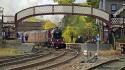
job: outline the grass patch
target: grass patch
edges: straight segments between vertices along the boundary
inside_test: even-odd
[[[0,56],[12,56],[21,55],[21,53],[19,53],[17,49],[11,48],[0,48]]]
[[[114,50],[110,50],[108,51],[100,51],[99,54],[101,56],[106,56],[104,57],[109,56],[117,56],[121,54],[120,51]]]

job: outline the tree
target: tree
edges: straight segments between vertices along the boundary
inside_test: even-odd
[[[65,42],[69,43],[70,41],[71,43],[71,33],[73,33],[74,38],[74,42],[80,31],[77,29],[77,27],[68,26],[64,29],[63,34],[63,36],[65,40]]]
[[[98,8],[99,6],[99,4],[100,0],[87,0],[87,4],[92,6],[93,7]]]
[[[42,20],[38,18],[34,17],[29,17],[31,18],[26,19],[26,21],[31,22],[41,22]]]
[[[69,40],[70,36],[70,35],[66,33],[74,32],[72,33],[75,33],[75,37],[74,35],[75,38],[79,36],[77,35],[80,35],[86,37],[92,37],[96,35],[97,33],[97,27],[94,21],[96,21],[94,19],[90,17],[78,16],[69,16],[72,18],[68,19],[70,18],[65,18],[69,21],[65,22],[68,24],[65,26],[64,33],[63,33],[65,40],[66,38],[66,42],[70,42],[70,38]]]
[[[56,26],[54,23],[48,20],[44,21],[44,26],[43,24],[42,29],[49,29],[57,27]]]
[[[94,19],[90,17],[78,16],[74,15],[76,16],[72,15],[65,15],[63,19],[63,22],[61,22],[65,24],[64,25],[63,35],[66,41],[66,42],[70,42],[70,34],[68,33],[73,32],[75,36],[75,39],[78,35],[85,36],[90,36],[88,35],[92,36],[96,35],[96,26],[94,21],[96,21]],[[60,4],[74,4],[74,1],[76,0],[54,0],[54,1],[59,3]],[[83,3],[82,3],[79,5],[88,6],[95,5],[95,2],[92,4],[93,3],[89,4],[89,1],[87,4]]]
[[[58,2],[60,4],[71,4],[76,1],[74,0],[54,0],[54,2]]]

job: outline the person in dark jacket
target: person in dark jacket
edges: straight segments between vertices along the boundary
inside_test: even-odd
[[[24,43],[24,35],[25,34],[21,33],[21,42]]]
[[[73,39],[74,37],[73,32],[70,32],[71,43],[72,41],[73,43]]]
[[[28,34],[26,34],[25,37],[25,41],[28,42]]]
[[[16,36],[16,38],[20,38],[20,35],[17,31]]]
[[[79,36],[78,37],[75,42],[76,43],[83,43],[83,37]]]

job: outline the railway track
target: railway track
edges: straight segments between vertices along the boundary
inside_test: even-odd
[[[37,54],[33,56],[32,54],[32,56],[28,56],[24,57],[16,58],[8,60],[6,60],[0,63],[0,67],[7,66],[15,64],[19,64],[25,62],[37,59],[37,58],[41,58],[45,56],[51,54],[49,53],[45,53],[47,54],[40,53],[42,54]]]
[[[6,65],[7,65],[15,63],[15,59],[16,60],[18,61],[16,63],[20,62],[24,60],[28,60],[31,58],[32,60],[34,57],[38,57],[39,54],[40,56],[45,54],[42,53],[45,52],[40,50],[36,52],[31,54],[20,55],[6,58],[1,59],[0,62],[0,67]],[[27,58],[28,59],[26,59],[26,58]]]
[[[66,63],[71,60],[75,58],[76,56],[77,58],[78,52],[65,51],[65,53],[63,49],[63,51],[57,51],[55,52],[40,58],[38,58],[34,60],[32,60],[25,62],[17,64],[6,66],[1,69],[2,70],[40,70],[49,69],[63,64]]]
[[[50,54],[51,54],[52,51],[51,51],[47,49],[42,50],[44,51],[40,50],[32,54],[21,55],[16,57],[15,55],[15,57],[11,57],[3,59],[0,60],[0,70],[5,70],[3,68],[8,66],[11,65],[23,63],[29,61],[34,60],[40,58],[41,58]]]
[[[124,66],[119,69],[120,70],[125,70],[125,61],[125,57],[120,59],[124,59],[123,62],[124,60]]]
[[[0,59],[1,60],[11,58],[16,56],[4,56],[6,57],[1,56]]]
[[[1,67],[2,63],[12,62],[13,61],[18,59],[18,60],[30,57],[32,57],[36,56],[42,52],[40,51],[37,52],[32,54],[30,54],[20,55],[12,57],[4,58],[0,60],[0,65]]]
[[[121,59],[113,60],[109,61],[105,63],[99,65],[89,69],[90,70],[125,70],[124,68],[125,66],[125,58],[119,58]]]
[[[56,52],[57,54],[58,52],[58,54],[62,52],[63,51],[55,51],[57,52],[53,51],[55,53],[49,52],[51,53],[47,52],[49,53],[46,52],[46,54],[36,54],[35,56],[22,59],[21,58],[17,59],[13,60],[15,61],[4,62],[1,64],[0,65],[1,65],[0,70],[9,70],[13,68],[22,67],[26,65],[30,65],[31,63],[31,66],[34,62],[38,63],[37,62],[42,60],[43,59],[51,58],[55,56],[51,56],[53,55],[57,56]],[[21,69],[17,69],[15,70],[19,70]]]
[[[27,57],[35,55],[42,52],[43,51],[39,50],[35,52],[34,53],[21,55],[13,56],[2,57],[0,58],[0,62],[6,60],[11,59],[24,57],[29,56]]]
[[[69,62],[73,59],[77,57],[78,56],[78,52],[73,52],[75,53],[71,53],[67,54],[69,53],[65,54],[66,55],[60,58],[62,59],[59,58],[53,61],[49,62],[42,66],[37,67],[36,66],[37,70],[45,70],[57,67],[58,66],[62,65]],[[31,70],[33,69],[28,69]],[[35,68],[34,70],[36,70]]]
[[[123,67],[119,70],[125,70],[125,67]]]

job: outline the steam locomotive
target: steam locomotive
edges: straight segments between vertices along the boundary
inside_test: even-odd
[[[24,33],[25,34],[23,35],[28,34],[28,41],[26,42],[35,43],[42,43],[46,46],[50,48],[60,48],[58,49],[62,48],[66,48],[66,43],[65,45],[64,38],[62,36],[62,31],[59,29],[57,28],[53,30],[52,29],[39,31],[35,31]],[[53,32],[52,33],[52,31],[53,31]]]
[[[56,28],[52,33],[52,30],[48,31],[48,39],[47,46],[49,47],[60,48],[58,49],[62,48],[66,48],[66,45],[62,36],[62,31],[60,29],[59,30],[57,26]]]

